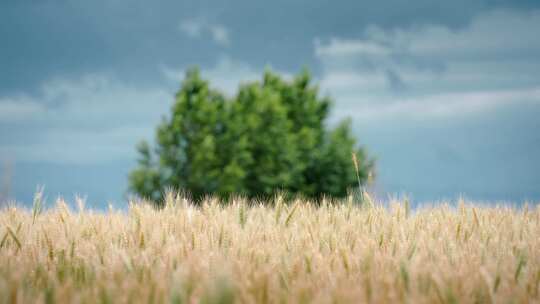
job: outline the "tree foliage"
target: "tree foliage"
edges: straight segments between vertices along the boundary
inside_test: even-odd
[[[312,84],[309,73],[305,70],[289,81],[270,71],[264,73],[262,80],[241,85],[236,95],[230,99],[210,87],[208,82],[202,79],[197,69],[192,69],[187,72],[172,109],[171,117],[164,119],[157,129],[156,144],[152,149],[146,141],[139,144],[138,149],[140,157],[138,165],[129,175],[130,190],[143,197],[159,202],[166,187],[190,192],[196,200],[210,194],[226,198],[235,193],[251,197],[269,196],[279,191],[316,198],[326,195],[343,197],[349,188],[367,181],[369,172],[373,169],[373,160],[369,159],[364,149],[358,148],[350,129],[350,121],[344,121],[331,130],[326,126],[325,121],[329,114],[331,99],[320,96],[317,86]],[[355,152],[360,164],[358,181],[350,154]]]

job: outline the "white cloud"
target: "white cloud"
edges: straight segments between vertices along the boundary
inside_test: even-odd
[[[350,111],[347,106],[338,108],[336,113],[338,117],[350,116],[354,119],[362,120],[399,119],[407,118],[418,119],[449,118],[474,114],[484,114],[499,107],[527,103],[540,105],[540,87],[530,89],[522,90],[482,91],[455,93],[444,93],[436,95],[419,96],[412,98],[398,98],[391,100],[380,100],[383,101],[374,104],[370,103],[359,103],[354,106],[355,111]],[[342,101],[356,101],[343,98]]]
[[[193,38],[198,38],[200,37],[203,30],[203,25],[202,23],[195,20],[185,20],[180,23],[179,29],[184,33],[190,37]]]
[[[230,42],[229,31],[224,25],[211,23],[203,19],[189,19],[181,22],[179,26],[180,31],[192,38],[202,38],[207,35],[217,44],[223,46],[229,46]]]
[[[528,102],[540,103],[540,36],[533,29],[540,28],[540,11],[525,12],[503,11],[493,11],[478,16],[465,28],[455,30],[435,25],[406,29],[384,30],[375,26],[367,28],[362,39],[352,39],[334,38],[324,42],[316,40],[314,44],[314,52],[322,66],[321,87],[335,97],[337,104],[335,113],[349,114],[357,117],[378,119],[385,116],[416,117],[445,117],[470,113],[478,114],[504,105]]]
[[[223,26],[221,25],[214,25],[209,28],[210,31],[212,35],[213,40],[218,44],[225,46],[228,46],[230,43],[228,30]]]
[[[23,145],[17,144],[6,144],[0,145],[0,155],[18,161],[24,161],[58,163],[83,164],[104,162],[114,160],[134,160],[136,156],[135,151],[135,144],[140,140],[144,138],[149,139],[153,137],[154,125],[149,125],[145,123],[140,126],[132,125],[112,127],[101,129],[96,126],[95,129],[78,129],[71,124],[67,125],[63,128],[53,128],[46,130],[32,130],[39,134],[39,140],[28,142]]]
[[[220,90],[229,96],[234,95],[238,89],[238,85],[249,81],[260,80],[264,69],[257,69],[243,62],[231,59],[231,57],[223,56],[220,57],[215,65],[211,67],[202,69],[201,71],[203,78],[210,80],[211,86]],[[184,79],[185,68],[173,68],[164,66],[166,67],[162,67],[163,74],[171,81],[178,83]],[[279,71],[279,74],[287,79],[293,76],[289,73]]]
[[[323,44],[320,40],[316,39],[315,42],[315,52],[316,56],[320,57],[331,56],[348,56],[371,55],[380,55],[385,56],[390,54],[391,50],[388,48],[377,43],[372,42],[368,41],[348,40],[344,39],[334,38],[327,44]]]
[[[42,105],[30,99],[25,97],[19,96],[20,97],[0,98],[0,120],[4,122],[17,121],[24,119],[28,119],[36,116],[43,112],[45,109]]]
[[[411,46],[410,52],[424,56],[445,54],[452,57],[470,56],[500,54],[519,51],[540,51],[540,41],[538,34],[534,29],[540,28],[540,11],[522,12],[515,12],[507,10],[497,10],[478,16],[466,29],[453,31],[441,26],[430,26],[417,31],[402,31],[391,34],[387,39],[393,39],[398,36],[400,40],[409,42]]]

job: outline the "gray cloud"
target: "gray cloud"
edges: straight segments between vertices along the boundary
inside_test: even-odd
[[[404,115],[427,111],[436,113],[454,106],[465,111],[477,108],[494,106],[504,101],[538,101],[538,90],[540,86],[540,37],[531,33],[530,28],[540,28],[540,11],[523,13],[503,11],[494,11],[479,16],[471,22],[470,26],[457,31],[440,26],[428,26],[407,30],[386,30],[376,27],[371,27],[366,30],[366,39],[350,40],[335,38],[326,43],[316,40],[315,51],[323,66],[322,86],[344,102],[342,110],[346,112],[346,105],[358,107],[366,106],[370,112],[376,111],[378,106],[385,111],[390,107]],[[396,87],[407,88],[407,92],[403,92],[398,96],[391,94]],[[426,63],[426,58],[433,62],[433,67]],[[520,55],[524,53],[529,53],[528,58]],[[513,52],[517,55],[511,56],[504,55]]]
[[[364,38],[366,26],[375,25],[385,30],[426,26],[430,24],[441,25],[450,29],[464,28],[479,14],[495,8],[509,8],[515,10],[528,10],[540,6],[539,1],[502,1],[466,0],[439,2],[420,0],[411,2],[393,1],[364,2],[351,0],[338,3],[306,0],[298,1],[237,1],[233,4],[213,1],[185,1],[161,0],[150,4],[144,1],[70,1],[60,0],[38,1],[15,1],[9,0],[0,2],[0,65],[3,71],[0,75],[0,92],[25,92],[38,89],[39,85],[51,77],[76,77],[82,74],[114,71],[120,77],[130,82],[140,84],[158,84],[160,72],[156,65],[184,66],[194,64],[210,67],[215,64],[215,58],[219,53],[215,41],[225,44],[234,36],[240,38],[229,46],[229,53],[251,65],[260,68],[269,63],[281,70],[298,70],[302,65],[316,66],[317,60],[312,54],[312,42],[315,37],[326,39],[337,36],[352,38]],[[203,20],[209,27],[207,34],[212,39],[192,39],[178,35],[179,24],[187,20]]]
[[[498,10],[478,15],[468,26],[456,30],[440,25],[429,25],[407,29],[388,30],[375,26],[366,29],[363,39],[350,39],[336,37],[326,40],[315,40],[315,54],[322,64],[321,87],[335,97],[336,103],[333,120],[347,116],[352,117],[359,139],[379,157],[379,188],[385,191],[412,193],[415,199],[454,198],[461,193],[479,199],[498,199],[503,200],[540,199],[540,194],[535,188],[540,179],[537,173],[540,163],[535,156],[540,150],[540,136],[536,131],[540,126],[536,117],[540,114],[540,36],[530,29],[540,28],[540,11],[525,12]]]
[[[182,80],[187,67],[173,67],[161,66],[163,85],[154,87],[139,87],[128,84],[110,74],[90,74],[75,78],[66,79],[62,78],[52,79],[44,83],[35,95],[17,95],[0,97],[0,116],[2,129],[12,129],[0,138],[0,156],[17,161],[41,161],[65,164],[70,163],[84,164],[123,159],[135,159],[135,144],[142,139],[153,140],[154,129],[163,116],[167,115],[173,101],[175,92]],[[229,95],[234,95],[239,83],[261,78],[262,71],[224,56],[211,68],[201,70],[203,76],[210,80],[213,86]]]
[[[96,200],[118,197],[125,185],[125,176],[135,157],[134,144],[142,138],[152,139],[155,126],[168,110],[186,68],[197,64],[215,86],[232,95],[239,83],[259,77],[266,65],[288,75],[306,65],[311,68],[323,92],[331,95],[336,102],[331,123],[345,116],[353,117],[356,135],[379,159],[379,187],[389,191],[410,191],[425,199],[465,192],[481,197],[519,199],[527,195],[538,199],[539,146],[537,116],[540,112],[540,40],[536,29],[540,28],[540,3],[536,1],[383,1],[372,2],[350,1],[337,3],[320,1],[238,1],[233,4],[204,1],[163,1],[153,4],[143,1],[103,1],[72,2],[59,0],[33,1],[0,1],[0,132],[0,155],[18,161],[17,197],[34,191],[34,182],[52,180],[54,194],[77,191],[94,193]],[[114,181],[108,186],[93,180],[104,173]],[[63,182],[68,179],[76,182],[62,187]],[[85,182],[93,185],[85,189]]]
[[[2,128],[12,125],[19,126],[0,138],[0,155],[19,161],[42,161],[66,163],[75,162],[94,162],[98,160],[110,160],[134,157],[133,144],[143,135],[150,135],[149,131],[158,123],[171,101],[171,94],[163,88],[141,89],[124,84],[108,75],[87,75],[79,78],[69,79],[56,79],[48,81],[41,87],[37,96],[0,97],[0,109],[3,117]]]

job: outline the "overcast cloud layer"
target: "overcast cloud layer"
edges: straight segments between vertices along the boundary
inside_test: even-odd
[[[136,159],[134,146],[141,138],[152,140],[155,126],[168,112],[187,66],[200,65],[204,76],[228,95],[233,95],[239,83],[258,78],[266,66],[290,76],[304,66],[310,67],[323,93],[332,96],[335,102],[330,124],[350,116],[358,141],[377,157],[377,181],[373,188],[379,193],[408,193],[417,201],[454,199],[461,194],[480,200],[540,200],[540,119],[540,7],[533,1],[456,1],[450,2],[420,1],[410,2],[392,1],[334,6],[327,2],[278,1],[272,4],[248,1],[225,5],[197,2],[179,5],[165,1],[158,5],[140,1],[93,1],[86,3],[48,0],[40,1],[0,1],[0,157],[11,164],[11,191],[11,197],[28,203],[37,184],[45,184],[49,197],[60,195],[70,198],[76,193],[88,196],[89,203],[99,207],[111,200],[122,204],[126,186],[126,175]]]

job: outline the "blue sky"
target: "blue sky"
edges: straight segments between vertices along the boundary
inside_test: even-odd
[[[351,117],[357,138],[377,159],[377,179],[373,189],[379,193],[408,194],[417,202],[456,198],[461,194],[477,200],[540,201],[540,4],[536,1],[332,1],[134,1],[118,0],[70,1],[54,0],[30,1],[0,0],[0,152],[2,189],[8,189],[10,198],[29,203],[38,184],[44,185],[50,201],[60,194],[71,201],[76,193],[87,197],[89,205],[99,207],[111,202],[123,205],[128,172],[135,164],[135,144],[142,139],[152,140],[156,124],[168,112],[185,70],[198,64],[207,80],[228,94],[233,94],[239,83],[258,78],[267,66],[288,76],[307,66],[312,71],[322,93],[332,96],[335,102],[329,125],[345,117]]]

